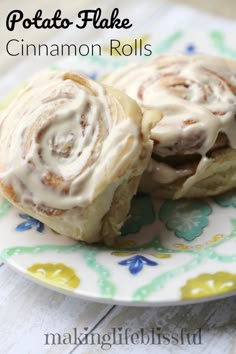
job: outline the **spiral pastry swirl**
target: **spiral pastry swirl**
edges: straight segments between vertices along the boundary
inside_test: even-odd
[[[216,164],[222,165],[222,152],[229,154],[227,158],[231,159],[236,147],[236,64],[221,58],[204,55],[187,56],[181,55],[166,55],[157,57],[151,60],[135,64],[119,69],[105,78],[104,82],[120,89],[136,100],[144,113],[144,118],[151,122],[151,137],[154,143],[152,158],[143,184],[152,188],[163,186],[160,195],[166,197],[199,196],[203,194],[216,194],[233,187],[236,182],[228,183],[217,181],[219,188],[200,188],[200,181],[207,179],[210,183],[210,176],[217,172]],[[217,156],[221,156],[220,161]],[[208,183],[203,182],[209,187]]]
[[[42,221],[59,233],[89,242],[104,241],[111,243],[125,220],[131,199],[136,190],[139,179],[146,166],[151,153],[151,144],[143,132],[141,112],[135,102],[117,90],[103,86],[78,74],[67,72],[55,71],[41,73],[32,79],[2,114],[0,121],[0,139],[1,143],[0,160],[0,188],[5,197],[21,209]]]

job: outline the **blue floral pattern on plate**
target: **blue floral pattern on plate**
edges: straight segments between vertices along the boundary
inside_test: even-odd
[[[185,47],[184,54],[196,54],[196,48],[194,44],[189,44]]]
[[[202,200],[186,200],[169,200],[164,202],[161,207],[159,212],[159,216],[160,220],[164,223],[169,230],[174,231],[175,235],[186,240],[187,241],[191,241],[202,234],[203,230],[209,223],[208,216],[212,213],[212,209],[208,203]]]
[[[20,224],[16,227],[16,231],[21,232],[22,232],[35,228],[36,230],[37,231],[41,233],[44,231],[44,224],[38,220],[26,214],[19,214],[20,217],[25,220],[27,220]]]
[[[157,266],[158,264],[158,263],[147,258],[141,255],[136,255],[132,257],[119,262],[118,263],[119,265],[128,266],[129,270],[132,275],[136,275],[137,274],[143,269],[144,265],[151,266]]]

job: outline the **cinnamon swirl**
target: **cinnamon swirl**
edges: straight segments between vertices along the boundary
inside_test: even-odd
[[[101,241],[112,243],[126,218],[132,197],[136,192],[140,177],[146,167],[151,154],[152,145],[143,129],[141,112],[136,103],[124,94],[114,89],[107,87],[74,73],[57,71],[38,74],[25,86],[0,116],[0,192],[19,209],[40,220],[57,232],[89,243]]]
[[[218,57],[203,55],[188,56],[180,55],[164,55],[141,63],[133,64],[115,71],[105,78],[104,82],[122,90],[138,102],[144,114],[144,118],[153,123],[151,137],[154,143],[152,158],[147,170],[142,178],[141,189],[152,192],[160,197],[174,198],[187,197],[196,197],[219,194],[236,186],[236,63]]]

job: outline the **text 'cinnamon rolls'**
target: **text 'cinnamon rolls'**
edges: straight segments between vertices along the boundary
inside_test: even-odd
[[[105,78],[104,82],[114,86],[122,90],[138,102],[144,113],[144,117],[152,123],[151,137],[154,143],[152,159],[141,183],[142,190],[151,191],[158,196],[171,198],[194,197],[219,194],[236,186],[236,63],[216,57],[204,55],[187,56],[181,55],[168,55],[157,57],[151,60],[131,65],[116,71]]]
[[[0,119],[0,190],[4,196],[18,208],[38,219],[59,233],[88,242],[104,241],[111,244],[126,219],[132,197],[136,192],[140,177],[146,167],[151,154],[152,144],[143,132],[141,112],[135,102],[119,91],[109,88],[74,73],[57,71],[42,73],[34,77],[3,112]]]

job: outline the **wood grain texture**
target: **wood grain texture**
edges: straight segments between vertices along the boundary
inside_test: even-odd
[[[145,332],[157,327],[162,328],[158,332],[170,334],[178,332],[182,327],[190,332],[198,328],[202,328],[202,345],[141,345],[113,345],[110,352],[114,353],[154,353],[169,354],[173,353],[180,354],[184,353],[199,354],[203,349],[206,354],[217,353],[236,354],[236,297],[221,300],[203,304],[157,308],[141,308],[104,305],[80,300],[59,294],[35,284],[12,271],[7,265],[0,267],[0,347],[6,354],[79,354],[105,353],[100,345],[67,345],[45,346],[45,333],[73,333],[74,328],[77,328],[77,333],[99,333],[100,337],[111,332],[113,328],[130,328],[134,331],[140,332],[140,328],[144,328]]]
[[[15,354],[23,354],[28,353],[32,354],[53,353],[67,353],[75,346],[62,345],[52,348],[45,346],[45,333],[55,332],[62,333],[69,333],[75,328],[82,332],[86,327],[93,328],[99,321],[110,310],[110,306],[83,301],[57,293],[35,284],[28,280],[17,274],[8,267],[4,265],[0,270],[0,349],[0,353]]]
[[[130,328],[134,331],[140,332],[140,328],[144,328],[147,332],[152,328],[161,327],[161,333],[177,333],[182,327],[190,332],[198,328],[202,328],[202,345],[191,345],[186,344],[182,345],[146,345],[112,346],[112,353],[143,353],[179,354],[186,353],[197,354],[203,352],[207,354],[220,354],[227,353],[231,354],[236,353],[236,335],[235,331],[236,321],[236,297],[222,300],[203,304],[183,306],[156,308],[130,308],[117,306],[106,318],[96,330],[102,335],[111,331],[115,327]],[[89,346],[80,346],[72,353],[79,354],[105,353],[103,349]]]

